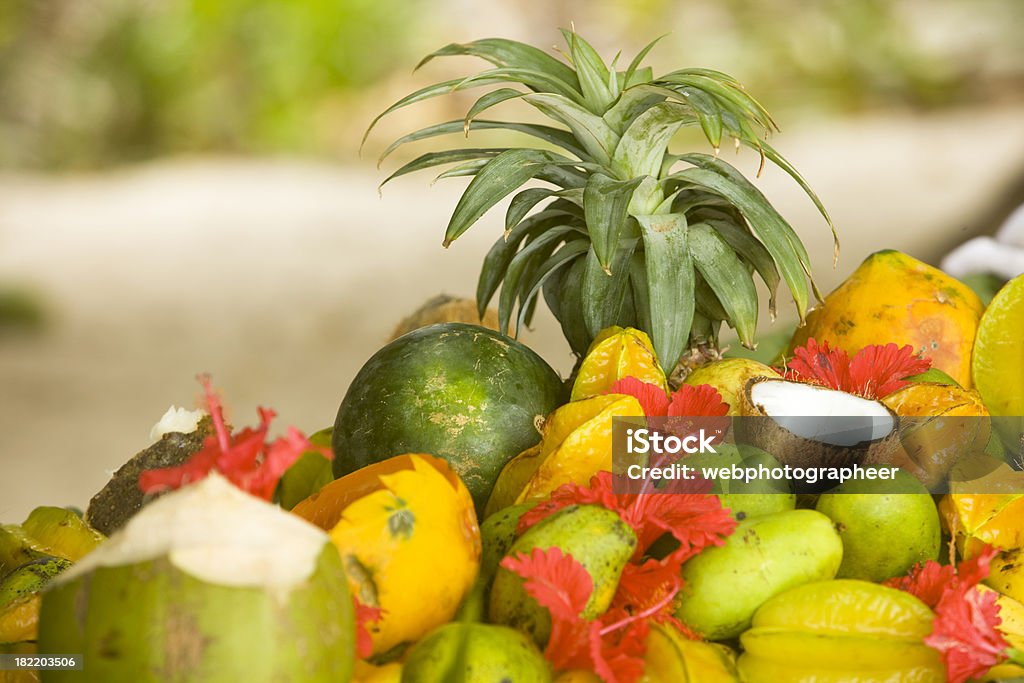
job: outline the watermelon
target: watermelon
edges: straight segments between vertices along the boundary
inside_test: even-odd
[[[426,453],[445,459],[461,477],[481,511],[502,468],[513,457],[539,442],[544,418],[564,401],[565,388],[558,374],[538,354],[509,337],[483,327],[461,323],[444,323],[410,332],[383,347],[358,371],[339,408],[333,431],[334,473],[337,478],[377,461],[405,453]]]

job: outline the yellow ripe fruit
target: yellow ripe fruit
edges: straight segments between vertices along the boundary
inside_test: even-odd
[[[451,620],[476,578],[479,569],[481,546],[479,527],[470,494],[456,474],[441,459],[421,454],[407,454],[378,462],[337,480],[298,505],[292,512],[329,531],[330,538],[340,552],[352,592],[363,604],[383,609],[381,619],[368,625],[376,654],[421,637],[434,628]]]
[[[571,402],[607,393],[618,380],[631,376],[645,382],[652,383],[667,391],[667,380],[654,352],[653,344],[647,334],[637,329],[614,326],[603,330],[593,341],[582,362],[571,392]]]
[[[984,309],[982,302],[970,288],[939,270],[898,251],[884,250],[870,255],[848,279],[826,297],[823,303],[809,312],[805,324],[797,329],[788,351],[804,345],[810,337],[853,354],[867,345],[894,343],[901,346],[908,344],[932,361],[933,366],[945,372],[965,388],[972,387],[971,354],[979,320]]]
[[[38,631],[39,612],[41,603],[41,594],[36,593],[24,596],[13,601],[0,610],[0,643],[10,643],[36,640]]]
[[[644,676],[640,679],[641,683],[734,683],[738,680],[735,665],[735,653],[728,647],[720,644],[691,640],[685,637],[672,626],[653,624],[647,642]]]
[[[401,683],[402,673],[402,666],[399,662],[394,662],[378,666],[374,665],[362,660],[357,660],[353,674],[352,683]]]
[[[536,469],[514,501],[520,503],[544,499],[560,486],[570,483],[585,484],[598,472],[612,470],[612,440],[613,418],[643,416],[642,408],[636,398],[628,395],[611,394],[597,396],[566,404],[552,413],[544,427]]]
[[[951,418],[987,418],[989,414],[977,392],[950,385],[930,383],[913,383],[883,398],[882,402],[899,416],[915,418],[912,423],[905,424],[902,429],[901,440],[905,457],[891,463],[911,473],[928,487],[933,487],[942,481],[955,463],[963,459],[973,451],[980,453],[988,442],[991,435],[991,422],[986,419],[946,419]]]
[[[591,671],[583,670],[569,670],[561,672],[555,679],[553,683],[602,683],[601,678]]]
[[[943,497],[939,505],[940,515],[947,532],[954,534],[964,556],[971,557],[986,543],[1005,551],[1024,547],[1024,494],[1005,493],[963,494],[952,493]]]

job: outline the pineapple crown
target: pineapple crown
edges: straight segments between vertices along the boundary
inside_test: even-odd
[[[562,31],[568,46],[565,63],[533,46],[505,39],[484,39],[465,44],[451,44],[425,57],[416,68],[442,56],[473,55],[495,66],[477,74],[427,86],[397,101],[373,120],[367,133],[389,112],[433,97],[474,87],[496,86],[473,103],[464,118],[429,126],[397,139],[383,152],[382,160],[403,144],[442,135],[501,128],[532,136],[539,146],[508,148],[460,148],[423,154],[396,170],[382,183],[417,170],[453,163],[439,178],[473,176],[449,220],[443,244],[447,247],[499,202],[514,192],[505,215],[505,231],[484,259],[476,293],[481,315],[500,288],[498,312],[502,331],[516,331],[529,324],[541,293],[576,354],[583,354],[599,331],[614,324],[638,327],[649,333],[660,361],[669,372],[688,348],[716,347],[722,321],[734,329],[742,344],[753,349],[758,315],[755,275],[766,284],[773,319],[780,280],[786,282],[802,322],[810,293],[821,298],[811,276],[808,252],[793,229],[749,180],[717,155],[723,136],[759,152],[759,176],[767,159],[788,173],[805,191],[836,235],[827,211],[796,169],[761,137],[778,128],[768,112],[729,75],[703,68],[678,69],[657,78],[642,62],[657,40],[644,47],[623,72],[617,69],[618,54],[607,66],[592,46],[573,31]],[[486,110],[509,100],[523,100],[554,121],[555,125],[479,119]],[[698,125],[715,153],[671,153],[667,147],[677,130]],[[548,186],[520,187],[539,180]]]

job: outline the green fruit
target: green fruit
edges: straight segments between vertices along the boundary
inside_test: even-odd
[[[301,681],[305,683],[347,683],[356,657],[353,607],[339,553],[322,531],[287,512],[241,492],[214,473],[201,482],[166,495],[146,507],[108,541],[59,578],[43,595],[39,628],[39,652],[82,654],[90,681],[109,683],[215,683]],[[82,681],[81,671],[46,671],[47,682]]]
[[[722,397],[723,401],[729,405],[729,415],[740,415],[741,396],[748,381],[758,377],[780,377],[779,373],[769,366],[754,360],[745,358],[729,358],[709,362],[694,369],[684,380],[684,384],[696,386],[707,384],[716,389]]]
[[[0,529],[0,580],[5,577],[14,570],[34,560],[48,557],[40,544],[26,534],[24,530],[18,525],[2,525]]]
[[[21,597],[29,594],[41,592],[49,584],[51,580],[71,566],[71,562],[62,558],[54,557],[45,557],[30,561],[6,575],[0,583],[0,609]]]
[[[458,323],[445,323],[410,332],[382,348],[358,371],[337,413],[332,444],[335,453],[334,472],[337,478],[385,458],[406,453],[427,453],[446,459],[470,490],[478,511],[482,510],[502,468],[512,458],[539,441],[542,421],[563,400],[564,388],[559,376],[534,352],[514,340],[486,328]]]
[[[787,482],[783,480],[755,479],[748,482],[741,480],[725,480],[725,492],[719,496],[723,507],[729,509],[733,517],[739,521],[749,518],[795,509],[796,497],[791,491]],[[743,445],[738,447],[745,456],[739,466],[756,468],[762,465],[770,469],[781,467],[779,461],[770,454],[753,446]]]
[[[511,506],[503,509],[488,517],[480,526],[482,548],[480,574],[480,579],[487,583],[492,580],[500,562],[507,553],[517,538],[516,529],[522,515],[533,507],[534,503]]]
[[[579,562],[589,574],[593,582],[593,592],[583,612],[584,618],[592,618],[604,612],[610,604],[616,590],[621,572],[636,548],[637,541],[634,531],[615,513],[597,505],[568,506],[529,529],[513,543],[508,553],[509,557],[521,553],[528,555],[536,548],[546,549],[556,547]],[[550,617],[548,611],[527,594],[520,576],[500,566],[492,584],[489,606],[489,621],[510,626],[531,634],[539,645],[545,645],[550,635]]]
[[[548,664],[529,637],[514,629],[486,624],[451,623],[440,627],[426,636],[414,646],[404,664],[401,679],[403,683],[446,683],[451,680],[466,683],[545,683],[551,680],[551,672]]]
[[[838,577],[878,582],[905,574],[915,563],[938,559],[941,542],[940,518],[934,500],[923,485],[909,473],[899,470],[892,480],[852,480],[819,497],[816,509],[830,518],[838,528],[844,549]]]
[[[833,578],[840,565],[843,551],[841,540],[827,517],[813,510],[790,510],[741,521],[723,546],[708,548],[683,565],[684,593],[675,612],[678,618],[710,640],[722,640],[735,637],[749,627],[753,613],[768,599],[790,588],[809,582]]]
[[[65,508],[45,506],[34,509],[22,524],[22,529],[49,554],[75,562],[93,550],[105,540],[105,536],[89,526],[73,511]]]

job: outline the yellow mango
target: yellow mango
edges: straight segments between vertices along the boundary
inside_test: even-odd
[[[604,330],[595,338],[583,359],[573,386],[570,400],[574,401],[604,394],[619,380],[630,376],[646,382],[655,384],[667,391],[667,380],[655,354],[652,342],[646,333],[636,329],[614,326]]]
[[[847,280],[825,298],[824,302],[810,311],[804,325],[797,329],[789,349],[804,345],[810,337],[853,354],[867,345],[894,343],[901,346],[908,344],[932,361],[933,366],[945,372],[966,389],[972,386],[971,355],[979,320],[984,309],[982,302],[970,288],[939,270],[898,251],[884,250],[870,255]]]

